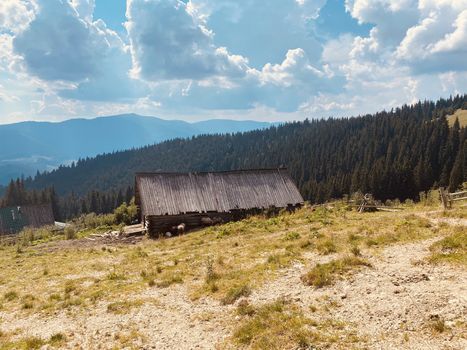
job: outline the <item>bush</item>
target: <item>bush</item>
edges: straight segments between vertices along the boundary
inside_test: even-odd
[[[74,220],[73,221],[74,226],[79,229],[94,229],[100,227],[109,227],[115,225],[116,222],[114,214],[96,215],[94,212],[89,214],[82,215]]]
[[[18,244],[22,246],[26,246],[34,242],[35,241],[48,239],[52,237],[52,228],[54,227],[49,227],[35,228],[25,227],[18,235]]]
[[[114,215],[116,224],[124,224],[129,225],[133,223],[137,218],[137,207],[135,204],[135,202],[133,198],[129,205],[126,204],[128,203],[124,203],[120,206],[114,210]]]

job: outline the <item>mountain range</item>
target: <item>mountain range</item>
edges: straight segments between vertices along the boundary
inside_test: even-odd
[[[35,175],[37,171],[51,170],[62,164],[70,164],[80,158],[92,157],[99,154],[140,147],[176,138],[185,138],[203,134],[220,134],[242,132],[269,127],[271,123],[252,121],[239,121],[220,119],[210,120],[192,123],[178,120],[166,120],[154,117],[142,116],[134,114],[126,114],[92,119],[73,119],[58,123],[46,122],[26,122],[4,125],[0,125],[0,185],[6,183],[11,179],[22,175],[26,176]]]

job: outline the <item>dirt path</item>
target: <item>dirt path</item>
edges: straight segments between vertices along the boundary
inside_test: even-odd
[[[188,292],[183,284],[174,287],[165,289],[150,289],[142,294],[134,296],[134,298],[147,301],[140,307],[135,307],[122,314],[114,314],[107,310],[108,303],[102,303],[93,308],[77,314],[67,311],[60,311],[52,316],[43,317],[37,315],[19,318],[13,314],[0,314],[3,331],[12,332],[16,329],[26,329],[28,336],[34,336],[47,339],[54,334],[61,333],[65,335],[68,341],[66,345],[66,349],[113,349],[117,348],[142,349],[209,349],[229,335],[226,319],[232,307],[221,306],[218,302],[207,299],[202,299],[194,303],[187,296]]]
[[[377,256],[364,256],[372,263],[373,268],[365,268],[350,278],[339,282],[334,286],[318,289],[305,286],[300,282],[300,277],[307,269],[304,265],[298,264],[287,270],[283,276],[254,293],[251,298],[253,303],[268,302],[280,296],[288,297],[300,304],[307,315],[318,320],[332,319],[345,322],[350,330],[367,340],[365,347],[372,349],[467,349],[467,336],[465,325],[463,335],[456,323],[466,321],[467,311],[467,274],[465,270],[444,266],[433,266],[422,262],[427,255],[429,246],[439,238],[409,244],[392,246],[385,249]],[[438,320],[444,320],[448,329],[442,333],[435,333],[429,325]],[[319,312],[309,313],[310,305],[317,307]],[[310,257],[310,261],[319,262],[319,257]],[[336,343],[335,348],[341,348]]]
[[[437,211],[419,212],[414,213],[414,214],[427,219],[430,220],[433,224],[438,225],[441,223],[447,224],[453,226],[462,226],[467,227],[467,219],[460,218],[440,217],[439,216],[443,213],[442,209]],[[467,207],[466,210],[467,212]]]

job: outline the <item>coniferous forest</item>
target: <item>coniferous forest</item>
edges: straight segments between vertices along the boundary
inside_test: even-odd
[[[69,166],[62,166],[51,172],[39,173],[33,178],[13,180],[4,192],[3,206],[52,201],[58,219],[65,220],[87,212],[104,213],[110,212],[122,202],[129,202],[133,194],[134,172],[153,171],[208,171],[253,168],[270,168],[286,166],[297,184],[304,198],[314,203],[318,203],[358,191],[372,194],[379,199],[416,199],[420,192],[439,186],[449,187],[452,192],[467,180],[467,129],[457,122],[449,127],[446,117],[458,109],[467,109],[467,94],[433,102],[425,101],[388,111],[353,118],[309,120],[290,123],[268,129],[227,135],[204,135],[186,139],[177,139],[137,149],[101,155],[94,158],[81,159]]]

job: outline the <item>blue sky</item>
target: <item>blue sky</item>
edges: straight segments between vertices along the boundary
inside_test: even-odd
[[[1,0],[0,5],[0,124],[29,120],[59,120],[134,112],[171,119],[197,120],[215,118],[248,119],[272,121],[356,115],[390,108],[422,99],[433,99],[467,91],[467,0],[228,0]]]

